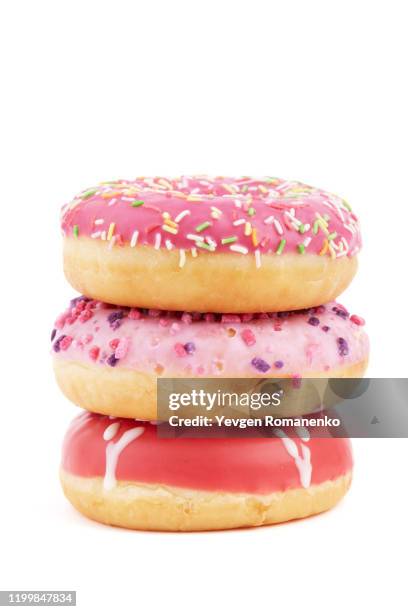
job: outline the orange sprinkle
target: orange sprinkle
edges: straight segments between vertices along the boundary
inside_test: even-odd
[[[253,228],[252,231],[252,242],[254,247],[258,246],[259,242],[258,238],[257,237],[257,232],[256,228]]]
[[[329,240],[325,239],[323,245],[323,246],[320,252],[319,251],[319,255],[325,255],[328,249],[329,245],[328,241]]]

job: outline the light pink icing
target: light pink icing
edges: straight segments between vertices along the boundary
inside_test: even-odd
[[[98,364],[102,367],[121,367],[159,375],[192,376],[265,375],[300,374],[326,372],[367,359],[369,345],[361,317],[350,316],[344,308],[335,302],[303,311],[254,315],[227,315],[176,313],[161,311],[121,308],[100,303],[84,298],[77,298],[57,320],[52,339],[55,357]]]
[[[176,249],[211,252],[256,253],[258,265],[261,265],[260,255],[267,253],[283,254],[289,252],[327,255],[331,257],[354,256],[362,246],[358,220],[346,202],[337,196],[301,183],[273,178],[256,179],[246,177],[236,178],[199,176],[193,177],[183,176],[178,178],[139,178],[135,180],[103,183],[80,194],[62,209],[62,231],[68,237],[91,237],[98,240],[106,240],[112,249],[128,243],[132,246],[148,245],[158,249]]]

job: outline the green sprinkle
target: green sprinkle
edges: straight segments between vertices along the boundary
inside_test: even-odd
[[[91,189],[82,194],[82,199],[86,199],[94,195],[98,190],[99,189]]]
[[[200,232],[206,229],[211,226],[211,222],[207,221],[200,224],[201,225],[196,226],[195,231]]]
[[[247,192],[249,187],[247,186],[249,185],[243,185],[241,189],[242,194],[243,193],[246,193]]]
[[[73,235],[76,237],[78,237],[79,233],[79,229],[78,225],[74,225],[73,228]]]
[[[318,232],[320,224],[318,219],[314,222],[313,229],[313,233],[316,235]]]
[[[305,245],[303,243],[299,243],[301,244],[298,244],[298,250],[300,254],[303,254],[305,251]]]
[[[224,245],[233,243],[237,241],[237,237],[235,236],[230,236],[232,237],[227,237],[222,239],[221,242]]]
[[[201,241],[197,241],[199,242],[196,242],[196,246],[200,248],[202,248],[211,251],[215,250],[213,246]]]
[[[285,247],[286,243],[286,239],[281,239],[281,240],[277,249],[276,254],[280,255],[283,251]]]
[[[256,212],[255,208],[251,207],[250,207],[247,212],[249,216],[253,216],[257,213]]]
[[[298,232],[299,230],[299,233],[304,234],[305,230],[305,226],[304,224],[300,224],[299,228]]]
[[[143,205],[144,203],[144,201],[140,200],[134,200],[131,204],[132,207],[139,207]]]
[[[330,233],[327,237],[329,241],[333,240],[337,236],[337,232],[333,232],[331,233]]]

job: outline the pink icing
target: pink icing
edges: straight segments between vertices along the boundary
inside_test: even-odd
[[[369,347],[368,338],[363,329],[363,319],[354,315],[351,317],[343,307],[334,302],[318,307],[296,312],[249,315],[225,315],[190,313],[177,313],[164,311],[122,308],[78,297],[56,321],[52,337],[55,358],[101,364],[101,367],[121,367],[166,376],[245,376],[295,374],[326,372],[367,359]]]
[[[112,249],[125,244],[153,246],[158,249],[194,249],[211,252],[257,253],[255,254],[296,252],[326,255],[333,257],[354,256],[361,248],[361,237],[357,218],[345,201],[337,196],[301,183],[273,178],[256,179],[245,177],[237,178],[197,176],[193,177],[182,176],[178,178],[141,178],[131,181],[117,181],[101,184],[80,194],[62,209],[62,231],[67,236],[80,237],[84,236],[108,241]]]
[[[144,427],[144,432],[121,452],[114,475],[119,480],[166,485],[211,491],[245,492],[257,494],[266,494],[302,486],[295,462],[286,449],[280,438],[258,438],[248,439],[228,438],[196,439],[178,438],[166,439],[158,437],[156,425],[146,422],[136,422],[130,419],[111,419],[105,416],[82,412],[72,423],[65,437],[62,455],[62,468],[72,474],[88,478],[104,476],[106,465],[106,446],[111,443],[104,440],[104,431],[114,422],[120,425],[112,441],[117,442],[124,432],[139,425]],[[306,444],[310,452],[311,470],[310,484],[314,485],[346,475],[353,468],[350,441],[342,438],[311,438]],[[295,438],[297,447],[301,440]]]

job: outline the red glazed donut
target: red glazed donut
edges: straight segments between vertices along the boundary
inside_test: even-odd
[[[176,178],[139,178],[133,181],[119,181],[101,184],[80,194],[62,209],[62,227],[64,238],[64,265],[66,277],[75,289],[95,299],[129,306],[207,312],[247,312],[278,311],[306,308],[335,299],[349,284],[355,273],[357,264],[356,255],[361,245],[358,221],[348,204],[337,196],[300,183],[272,178],[257,179],[196,176]]]
[[[156,419],[156,381],[158,377],[222,377],[229,378],[299,376],[318,377],[361,377],[366,367],[369,348],[361,317],[350,316],[344,307],[334,302],[304,311],[255,315],[226,315],[178,313],[154,310],[131,309],[106,305],[86,298],[77,298],[57,320],[52,335],[54,369],[61,389],[71,401],[91,411],[118,416],[152,420]]]
[[[352,461],[350,442],[344,438],[309,438],[304,430],[301,437],[291,438],[281,437],[278,430],[276,437],[251,439],[224,438],[202,439],[165,439],[158,437],[155,424],[84,413],[75,419],[66,435],[62,454],[61,479],[66,496],[77,509],[90,518],[108,524],[137,529],[184,531],[193,530],[221,529],[269,524],[308,516],[331,508],[346,492],[351,481]]]

